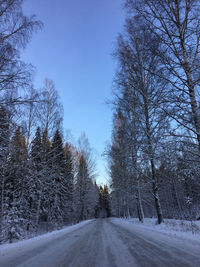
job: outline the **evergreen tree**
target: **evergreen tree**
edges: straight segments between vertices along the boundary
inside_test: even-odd
[[[51,143],[49,139],[48,132],[47,128],[45,128],[42,138],[42,157],[44,162],[48,165],[50,162],[50,155],[51,147]]]
[[[47,227],[47,231],[48,229],[48,224],[49,218],[48,220],[49,212],[49,208],[50,202],[49,197],[50,199],[49,191],[50,193],[52,189],[50,180],[51,170],[51,143],[48,136],[48,132],[47,129],[45,129],[42,136],[42,149],[41,153],[42,165],[42,178],[43,190],[41,208],[41,221],[46,223]]]
[[[64,222],[67,223],[71,222],[73,221],[74,213],[73,192],[74,194],[74,171],[73,156],[71,151],[71,147],[69,143],[67,142],[65,145],[65,161],[66,159],[65,170],[64,185],[65,191],[63,192],[65,201],[64,204]]]
[[[27,224],[27,206],[26,191],[28,190],[27,185],[27,149],[25,139],[22,135],[19,127],[18,127],[12,139],[11,148],[10,158],[9,158],[7,178],[5,184],[6,209],[4,213],[5,219],[7,226],[6,233],[10,243],[14,239],[19,238],[22,233],[24,228]]]
[[[76,215],[79,221],[86,219],[87,219],[88,212],[87,207],[87,201],[86,196],[88,192],[89,188],[89,179],[88,168],[86,160],[84,154],[81,154],[79,157],[78,166],[78,170],[76,182],[76,192],[75,190],[76,196]]]
[[[99,198],[98,190],[95,182],[94,184],[91,178],[90,180],[89,178],[88,183],[88,190],[85,197],[86,198],[87,212],[87,218],[93,218],[95,217],[97,208],[99,203],[98,204]]]
[[[9,150],[10,134],[10,120],[8,110],[7,110],[2,106],[0,109],[0,243],[3,237],[2,235],[3,233],[3,218],[5,206],[6,205],[5,200],[5,185],[7,173],[8,163]]]
[[[106,185],[105,184],[103,188],[101,185],[98,189],[99,195],[99,205],[98,210],[96,216],[97,217],[109,217],[111,215],[110,206],[110,198],[108,190],[108,186]]]
[[[107,215],[108,218],[111,214],[110,205],[110,197],[108,189],[108,186],[106,185],[104,185],[103,192],[103,201],[104,205]]]
[[[55,223],[62,224],[63,223],[64,215],[63,206],[65,201],[64,200],[65,194],[67,190],[65,182],[65,168],[66,166],[65,153],[61,136],[59,130],[56,130],[52,143],[51,150],[51,156],[50,160],[51,170],[50,181],[51,187],[49,192],[50,196],[50,221]]]
[[[37,226],[39,222],[39,220],[41,213],[41,205],[44,191],[43,170],[44,165],[42,159],[42,143],[41,136],[40,127],[38,127],[34,138],[31,144],[30,166],[29,185],[30,190],[29,191],[29,208],[30,218],[32,218],[31,222],[35,224]]]

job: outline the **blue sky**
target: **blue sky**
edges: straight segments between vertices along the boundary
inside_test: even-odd
[[[101,156],[105,148],[106,142],[110,140],[112,123],[112,112],[110,107],[105,104],[106,100],[111,98],[112,82],[116,65],[111,55],[116,41],[117,34],[123,29],[124,19],[124,12],[122,8],[123,0],[26,0],[24,6],[24,12],[26,15],[35,14],[44,24],[43,30],[35,34],[25,51],[23,51],[22,57],[25,61],[33,64],[36,68],[35,83],[35,87],[42,87],[45,78],[47,77],[53,80],[61,98],[61,101],[64,107],[64,130],[70,129],[75,140],[77,140],[83,130],[85,131],[91,146],[96,151],[97,163],[97,167],[99,175],[97,182],[106,182],[106,173],[104,169],[105,162]]]

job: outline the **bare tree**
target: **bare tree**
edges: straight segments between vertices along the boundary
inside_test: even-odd
[[[169,125],[168,120],[168,116],[164,113],[160,107],[160,103],[162,103],[162,107],[165,107],[163,101],[165,98],[165,88],[169,84],[158,76],[152,75],[152,71],[162,75],[163,71],[160,65],[159,58],[151,51],[153,51],[159,48],[160,42],[144,24],[142,18],[138,16],[138,17],[127,19],[125,27],[125,32],[123,36],[119,36],[118,41],[118,45],[116,53],[121,68],[118,77],[117,84],[127,89],[121,95],[125,101],[124,93],[127,93],[125,105],[131,111],[132,145],[132,165],[139,175],[141,168],[146,169],[152,185],[152,189],[158,219],[158,223],[162,223],[163,218],[161,206],[159,198],[158,185],[156,174],[157,151],[162,140],[162,136],[168,129]],[[121,108],[122,101],[118,102]],[[139,190],[137,193],[139,197]]]
[[[98,194],[95,194],[96,188],[93,182],[96,176],[95,163],[94,158],[93,160],[92,150],[89,144],[88,138],[86,137],[85,133],[82,133],[78,141],[78,151],[76,161],[76,170],[75,189],[74,200],[75,204],[76,216],[78,221],[89,218],[94,215],[95,207],[97,204],[98,198]]]
[[[200,150],[200,124],[199,99],[200,94],[199,90],[200,82],[200,74],[199,70],[200,56],[200,52],[199,48],[200,42],[200,19],[199,14],[200,8],[200,4],[198,0],[155,0],[144,0],[140,1],[132,0],[127,0],[126,5],[129,9],[130,13],[135,15],[139,14],[143,16],[145,23],[161,43],[161,46],[154,51],[159,58],[163,69],[163,74],[154,72],[150,70],[154,75],[158,75],[170,84],[167,97],[169,106],[169,108],[165,109],[166,113],[172,117],[178,124],[187,129],[195,136]]]
[[[85,133],[86,132],[82,132],[80,138],[78,140],[78,150],[80,155],[83,154],[87,163],[88,172],[90,177],[90,178],[94,180],[97,175],[96,170],[96,164],[94,155],[94,151],[91,147],[88,139]]]
[[[25,48],[32,35],[33,31],[41,27],[41,22],[36,20],[35,16],[28,17],[24,16],[22,9],[23,0],[8,0],[4,1],[0,1],[0,103],[3,104],[20,103],[18,102],[24,101],[24,89],[30,85],[31,81],[32,73],[32,66],[21,61],[20,56],[20,49]],[[20,88],[21,92],[18,92]]]
[[[44,86],[41,90],[39,101],[40,101],[39,105],[37,105],[38,110],[37,111],[37,118],[43,132],[46,130],[49,137],[50,138],[52,138],[56,130],[60,130],[61,133],[62,131],[63,111],[63,107],[60,101],[58,93],[55,88],[54,82],[46,77]]]

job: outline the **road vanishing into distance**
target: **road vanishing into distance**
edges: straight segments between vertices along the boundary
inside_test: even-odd
[[[136,266],[153,267],[174,266],[179,267],[195,266],[200,267],[200,242],[180,238],[149,230],[130,223],[124,223],[122,219],[101,219],[91,220],[86,223],[79,226],[66,233],[57,235],[49,240],[36,240],[33,245],[26,245],[26,243],[18,248],[5,250],[0,251],[0,267],[26,266],[41,267],[57,267],[61,266],[72,267],[131,267]]]

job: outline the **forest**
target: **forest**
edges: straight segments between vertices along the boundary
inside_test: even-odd
[[[112,140],[107,150],[111,180],[111,194],[113,215],[121,217],[137,216],[141,222],[147,217],[157,217],[159,224],[165,218],[186,219],[191,220],[200,218],[200,97],[200,73],[199,69],[200,59],[199,47],[200,35],[200,2],[195,0],[143,0],[139,1],[127,0],[125,6],[127,16],[123,32],[118,36],[116,48],[113,55],[118,64],[113,90],[114,98],[112,102],[114,111],[113,122]]]
[[[113,109],[113,125],[111,143],[106,146],[104,154],[108,163],[108,171],[110,178],[110,186],[98,186],[95,181],[96,177],[95,161],[86,135],[82,134],[76,146],[63,136],[63,108],[53,81],[47,77],[40,89],[34,89],[34,67],[22,61],[20,54],[30,41],[33,34],[44,26],[35,16],[28,17],[24,15],[22,7],[23,0],[0,0],[0,243],[11,242],[57,229],[88,219],[109,216],[128,218],[137,216],[141,223],[145,217],[156,217],[159,225],[166,218],[193,220],[200,220],[200,90],[200,55],[199,51],[200,37],[199,0],[125,0],[126,19],[123,32],[118,35],[113,55],[117,63],[117,68],[114,79],[113,97],[110,101]]]
[[[78,141],[77,148],[64,138],[63,129],[63,108],[53,81],[47,77],[40,89],[34,89],[33,83],[34,69],[32,65],[21,62],[20,53],[30,40],[33,33],[41,29],[43,23],[38,21],[35,16],[27,17],[23,14],[22,5],[24,1],[18,0],[0,1],[0,243],[11,242],[36,235],[76,223],[83,220],[100,216],[107,216],[108,186],[100,187],[95,182],[96,175],[95,164],[89,142],[84,132]]]

